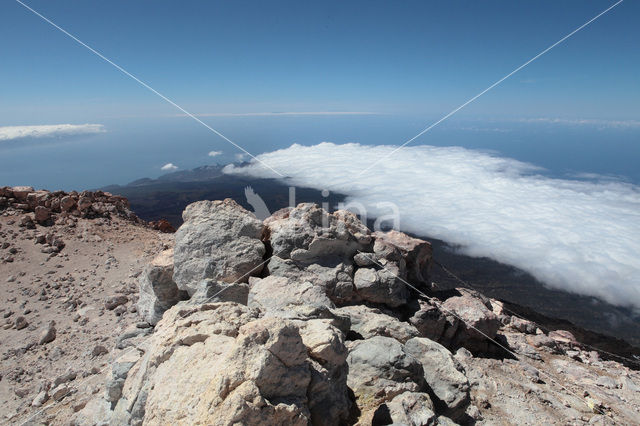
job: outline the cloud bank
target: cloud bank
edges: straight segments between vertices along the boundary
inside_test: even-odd
[[[369,218],[391,213],[385,202],[395,203],[400,211],[400,227],[405,231],[437,238],[463,247],[463,253],[474,256],[486,256],[518,267],[532,274],[551,287],[601,298],[610,303],[640,308],[640,187],[615,181],[592,182],[549,178],[536,173],[540,171],[532,165],[482,152],[456,147],[415,146],[405,148],[358,177],[358,173],[377,160],[390,154],[395,147],[324,143],[310,147],[294,145],[286,149],[260,155],[259,159],[287,176],[285,183],[343,193],[366,207]],[[225,172],[260,177],[279,178],[254,159],[247,167],[227,166]]]
[[[594,126],[602,128],[636,128],[640,127],[640,121],[636,120],[612,120],[590,119],[576,119],[554,118],[547,118],[544,117],[540,118],[526,118],[517,120],[518,122],[529,123],[555,124],[579,126]]]
[[[8,126],[0,127],[0,141],[9,141],[18,139],[33,138],[61,137],[68,136],[101,133],[105,132],[104,126],[100,124],[84,124],[80,125],[64,124],[58,124],[56,125],[13,126]]]
[[[177,166],[172,163],[167,163],[161,167],[161,170],[166,171],[173,171],[178,169],[178,166]]]
[[[200,113],[192,114],[198,117],[243,117],[266,116],[329,116],[348,115],[346,116],[355,115],[380,115],[380,113],[363,111],[319,111],[291,112],[285,111],[283,112],[258,112],[236,113],[223,112],[211,113]],[[187,114],[176,114],[175,117],[183,117],[188,116]]]

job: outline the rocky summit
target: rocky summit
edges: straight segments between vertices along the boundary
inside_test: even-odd
[[[633,364],[624,365],[583,345],[567,330],[548,331],[506,310],[503,303],[466,288],[440,292],[431,280],[432,245],[397,231],[371,232],[354,214],[344,211],[328,212],[312,203],[284,209],[261,221],[232,200],[195,202],[184,209],[182,226],[172,235],[169,228],[142,223],[128,209],[126,200],[106,193],[54,193],[19,187],[0,190],[0,250],[4,325],[1,330],[0,402],[6,424],[135,425],[194,424],[219,425],[310,425],[637,424],[640,417],[640,375]]]

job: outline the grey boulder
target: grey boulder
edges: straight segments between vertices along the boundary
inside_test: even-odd
[[[187,291],[190,296],[194,294],[200,281],[207,278],[228,283],[248,281],[249,276],[259,274],[263,267],[263,257],[266,250],[261,238],[264,225],[252,214],[230,199],[222,201],[201,201],[188,205],[183,214],[184,223],[175,234],[174,265],[174,274],[173,278],[179,289]]]

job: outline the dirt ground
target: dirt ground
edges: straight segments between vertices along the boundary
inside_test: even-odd
[[[55,419],[66,418],[83,407],[93,394],[103,391],[110,360],[110,353],[118,337],[127,327],[143,327],[136,312],[137,292],[137,278],[147,262],[163,249],[172,245],[172,235],[159,232],[120,218],[78,219],[73,223],[28,229],[20,225],[21,214],[6,211],[0,218],[0,355],[0,423],[23,424],[57,423]],[[61,240],[65,245],[57,254],[46,242],[49,233],[49,240]]]

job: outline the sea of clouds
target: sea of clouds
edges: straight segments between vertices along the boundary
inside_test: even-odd
[[[545,177],[532,165],[488,153],[457,147],[414,146],[404,148],[359,176],[368,166],[391,153],[397,147],[323,143],[313,146],[293,145],[289,148],[259,155],[258,159],[286,176],[283,180],[287,184],[328,190],[348,195],[348,199],[365,205],[369,218],[390,214],[389,201],[400,209],[400,228],[408,232],[437,238],[461,246],[464,253],[473,256],[484,256],[524,269],[551,287],[601,298],[613,304],[640,308],[640,188],[626,183],[608,180],[597,182]],[[275,178],[279,176],[254,159],[249,165],[241,167],[230,165],[225,169],[226,173]]]
[[[99,133],[105,132],[103,124],[82,124],[78,125],[68,124],[56,124],[54,125],[42,125],[20,126],[0,126],[0,141],[9,141],[19,139],[57,137],[79,135]]]

